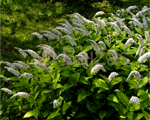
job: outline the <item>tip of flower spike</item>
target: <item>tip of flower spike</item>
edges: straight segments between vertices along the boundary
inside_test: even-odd
[[[114,92],[121,91],[119,89],[115,89]]]

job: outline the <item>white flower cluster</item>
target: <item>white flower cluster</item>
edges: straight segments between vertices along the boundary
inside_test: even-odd
[[[150,51],[148,52],[147,52],[143,55],[139,57],[138,62],[141,63],[146,60],[146,59],[150,57]]]
[[[60,60],[58,59],[63,58],[63,62],[69,65],[69,64],[73,64],[72,63],[71,57],[70,59],[66,54],[59,54],[56,58],[56,60]]]
[[[137,38],[139,39],[139,43],[142,47],[144,45],[143,38],[140,34],[137,34]]]
[[[11,68],[15,69],[16,68],[15,65],[9,62],[5,61],[1,62],[4,64],[5,64]]]
[[[29,63],[29,65],[34,65],[44,70],[45,72],[47,69],[46,65],[45,65],[39,61],[38,60],[34,60],[36,61],[32,63]]]
[[[111,50],[108,51],[112,54],[114,60],[117,61],[118,60],[118,56],[116,52],[117,51]]]
[[[53,102],[53,108],[55,108],[60,105],[60,104],[59,100],[56,100],[56,98]]]
[[[91,74],[93,74],[97,73],[100,69],[104,72],[106,72],[106,69],[102,66],[104,65],[98,64],[94,66],[91,70]]]
[[[13,65],[14,65],[21,70],[25,67],[24,66],[18,63],[13,63]]]
[[[47,34],[42,34],[43,36],[48,37],[49,40],[55,40],[55,39],[59,40],[59,37],[55,34],[54,34],[51,32],[46,30],[44,31],[40,31]]]
[[[134,18],[131,18],[132,21],[133,19],[133,24],[134,26],[138,26],[139,28],[143,28],[143,24],[138,20]]]
[[[68,35],[66,35],[62,37],[62,39],[65,38],[69,40],[72,46],[77,46],[76,42],[73,40],[73,38]]]
[[[30,67],[21,61],[14,61],[16,62],[23,66],[25,68],[27,68]]]
[[[54,60],[56,56],[57,56],[54,50],[51,46],[45,44],[41,44],[36,47],[38,47],[42,49],[43,50],[44,50],[42,55],[45,59],[46,58],[50,55]]]
[[[16,47],[13,48],[17,50],[23,55],[24,58],[26,58],[27,54],[20,48]]]
[[[105,22],[102,20],[95,18],[94,20],[96,21],[99,26],[103,26],[106,27],[107,26]]]
[[[109,22],[110,25],[111,23],[111,25],[118,33],[119,35],[121,30],[119,27],[120,26],[118,26],[116,21],[112,22]]]
[[[114,72],[112,72],[109,76],[108,78],[111,83],[111,80],[117,76],[118,76],[118,73]]]
[[[25,73],[18,77],[19,79],[22,78],[30,78],[34,79],[34,76],[32,74],[28,73]]]
[[[4,66],[6,67],[3,68],[5,68],[10,72],[16,76],[18,77],[20,74],[21,73],[17,71],[12,68]]]
[[[97,11],[93,18],[98,17],[96,16],[101,16],[105,14],[106,13],[102,11],[98,11],[98,13]]]
[[[61,32],[60,32],[54,28],[55,29],[50,29],[52,32],[59,36],[63,36]]]
[[[32,33],[29,35],[32,36],[30,35],[35,36],[38,37],[41,41],[43,37],[43,36],[36,32]]]
[[[28,98],[29,96],[29,94],[25,92],[18,92],[11,97],[10,98],[10,99],[15,97],[18,96],[25,98]]]
[[[6,92],[11,95],[13,93],[10,89],[6,88],[1,88],[2,91]]]
[[[133,38],[129,38],[126,42],[125,44],[126,48],[128,45],[132,43],[137,44],[135,40]]]
[[[133,75],[136,80],[142,79],[141,78],[141,76],[139,72],[135,70],[133,71],[131,71],[127,79],[128,81],[129,79],[132,75]]]
[[[99,41],[98,44],[99,46],[100,44],[100,47],[104,50],[106,50],[106,46],[104,42],[103,41]]]
[[[132,96],[130,99],[129,103],[131,104],[135,103],[139,105],[140,105],[139,98],[135,96]]]
[[[143,32],[145,33],[145,36],[148,43],[150,43],[150,36],[148,32],[147,31]]]
[[[93,40],[89,40],[91,39],[87,40],[91,43],[95,51],[98,52],[100,51],[100,49],[97,43]]]
[[[123,28],[127,34],[129,34],[130,37],[133,37],[131,30],[124,24],[124,25],[120,27]]]
[[[27,52],[34,58],[40,58],[40,56],[34,51],[30,49],[26,49],[28,50],[18,50],[22,52]]]

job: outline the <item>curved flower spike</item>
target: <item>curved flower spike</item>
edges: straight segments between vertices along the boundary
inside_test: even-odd
[[[38,37],[41,41],[43,37],[43,36],[36,32],[32,33],[29,35],[32,36],[30,35],[35,36]]]
[[[9,89],[7,88],[1,88],[1,90],[11,95],[12,94],[14,93]]]
[[[96,16],[101,16],[105,14],[106,13],[102,11],[98,11],[98,13],[97,11],[93,18],[98,17]]]
[[[30,78],[34,79],[34,76],[32,74],[28,73],[26,73],[22,74],[19,78],[18,76],[19,80],[21,78]]]
[[[3,68],[5,68],[10,72],[16,76],[18,77],[20,74],[21,73],[17,71],[12,68],[4,66],[6,67]]]
[[[11,68],[15,69],[16,68],[15,65],[9,62],[5,61],[1,62],[4,64],[5,64]]]
[[[10,98],[10,99],[14,97],[19,96],[24,98],[28,98],[29,96],[29,94],[25,92],[19,92],[15,94],[11,97]]]
[[[106,72],[106,69],[102,66],[104,65],[98,64],[94,66],[91,70],[91,74],[93,74],[97,73],[100,69],[104,72]]]
[[[106,46],[104,42],[103,41],[99,41],[98,43],[104,51],[105,49],[106,51]]]
[[[137,44],[135,40],[132,39],[134,38],[130,38],[126,41],[125,45],[126,47],[130,44],[132,43]]]
[[[150,36],[148,32],[146,31],[144,31],[147,42],[150,43]]]
[[[138,71],[134,70],[135,71],[131,71],[127,79],[127,80],[133,75],[136,80],[139,80],[141,77],[140,73]]]
[[[98,52],[100,51],[100,49],[97,43],[93,40],[89,40],[91,39],[87,40],[91,43],[95,51]]]
[[[146,59],[150,57],[150,51],[148,52],[143,55],[139,57],[138,62],[141,63],[146,60]]]
[[[113,58],[115,61],[118,60],[118,56],[116,52],[117,51],[111,50],[108,51],[112,54]]]
[[[118,73],[114,72],[111,72],[111,73],[108,78],[111,83],[111,80],[117,76],[118,76]]]
[[[142,47],[144,45],[143,38],[140,34],[137,34],[137,38],[139,39],[139,43]]]
[[[66,62],[68,64],[72,64],[72,62],[71,58],[70,58],[65,54],[59,54],[56,58],[56,60],[60,60],[58,59],[63,58],[63,62]]]
[[[72,46],[77,46],[76,42],[73,40],[73,38],[68,35],[66,35],[62,37],[62,39],[65,38],[67,38],[70,42]]]

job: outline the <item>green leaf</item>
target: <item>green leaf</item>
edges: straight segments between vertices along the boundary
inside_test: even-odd
[[[54,80],[53,78],[53,83],[58,83],[56,82],[60,81],[60,74],[57,74],[56,78]]]
[[[60,84],[58,83],[54,85],[54,89],[62,88],[63,86]]]
[[[58,92],[59,92],[59,95],[66,90],[72,87],[74,85],[70,85],[69,83],[67,83],[61,88],[60,88]]]
[[[81,76],[79,79],[80,83],[86,84],[90,84],[90,83],[88,79],[92,78],[91,77],[87,77]]]
[[[48,95],[44,94],[37,99],[37,100],[40,107],[45,100],[46,100],[47,96]]]
[[[148,112],[144,111],[143,110],[143,114],[146,120],[150,120],[150,114]]]
[[[141,79],[138,87],[139,88],[140,88],[146,85],[147,81],[148,81],[148,77],[144,77],[142,81]]]
[[[77,114],[76,118],[79,118],[87,116],[88,114],[84,112],[80,111],[78,115]]]
[[[33,111],[33,114],[36,119],[38,118],[38,116],[39,110],[37,106]]]
[[[50,120],[48,119],[54,118],[59,115],[60,115],[59,111],[61,110],[61,108],[59,109],[58,110],[53,112],[49,115],[47,119]]]
[[[78,98],[77,102],[79,102],[84,99],[89,95],[84,89],[79,89],[78,91],[79,95],[78,93]]]
[[[114,85],[117,84],[122,81],[122,78],[121,77],[117,77],[114,79],[112,79],[111,84],[112,87]]]
[[[104,80],[100,79],[95,79],[93,82],[93,83],[96,87],[105,88],[103,89],[108,90],[109,89],[107,85]]]
[[[87,103],[86,106],[88,109],[90,111],[95,113],[95,112],[90,105],[90,103]]]
[[[135,27],[136,32],[140,34],[141,35],[143,35],[143,30],[140,29],[142,28],[139,28]]]
[[[92,49],[92,45],[88,45],[84,46],[84,47],[82,52],[86,52]]]
[[[116,94],[119,100],[123,105],[128,106],[129,106],[129,101],[127,96],[120,91],[118,90],[116,90]]]
[[[133,115],[133,119],[135,120],[139,120],[143,117],[143,113],[136,113]]]
[[[63,70],[61,73],[61,75],[66,77],[70,77],[70,72],[67,70]]]
[[[103,120],[104,116],[105,118],[106,112],[105,110],[101,110],[99,114],[100,119]]]
[[[11,78],[7,78],[7,80],[11,80],[13,81],[20,80],[16,77],[9,77]]]
[[[71,106],[72,101],[70,101],[66,103],[65,104],[65,100],[62,108],[63,116],[65,114],[67,109]]]
[[[23,118],[28,118],[34,116],[33,111],[28,111],[24,116]]]
[[[110,94],[107,98],[110,102],[111,101],[119,103],[118,99],[117,98],[114,94]]]
[[[75,73],[71,75],[76,81],[78,81],[80,77],[80,73],[76,72]]]
[[[120,42],[119,45],[119,46],[124,52],[126,49],[126,48],[124,44]]]
[[[51,92],[51,90],[43,90],[41,93],[41,95],[47,93]]]
[[[39,91],[35,93],[34,99],[36,99],[40,92],[41,91]]]
[[[135,81],[131,80],[129,80],[127,81],[129,86],[130,86],[130,89],[137,89],[137,85]]]

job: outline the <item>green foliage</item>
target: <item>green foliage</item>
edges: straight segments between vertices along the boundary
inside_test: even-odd
[[[2,86],[1,90],[2,94],[1,103],[1,115],[4,120],[6,116],[10,119],[20,119],[27,118],[36,119],[53,120],[58,119],[62,120],[77,119],[105,120],[106,119],[127,119],[132,120],[149,119],[149,112],[150,106],[149,101],[150,97],[149,92],[149,79],[150,77],[148,68],[150,67],[149,60],[149,56],[150,46],[148,38],[144,34],[145,31],[150,32],[149,27],[145,30],[142,28],[131,27],[128,23],[130,18],[127,12],[122,15],[116,15],[112,16],[106,13],[97,18],[98,12],[91,21],[76,13],[67,16],[71,19],[67,21],[64,20],[62,26],[56,27],[57,33],[51,30],[45,32],[45,38],[43,33],[32,33],[34,39],[41,39],[42,44],[39,45],[40,50],[35,52],[29,49],[18,48],[18,52],[25,57],[23,62],[15,61],[12,63],[5,61],[1,61],[1,65],[5,68],[0,76],[2,79]],[[132,37],[137,44],[127,44],[128,39]],[[146,50],[143,54],[136,51],[140,50],[141,52],[140,45],[145,47]],[[122,24],[127,26],[132,32],[127,31],[122,28]],[[125,18],[125,19],[121,25],[118,25],[118,19]],[[142,35],[143,39],[138,41],[137,33]],[[145,54],[147,55],[141,63],[139,59],[145,55]],[[115,20],[116,22],[109,22],[108,17]],[[150,23],[149,16],[146,15],[147,22]],[[110,34],[111,39],[107,38]],[[64,41],[63,35],[66,37]]]

